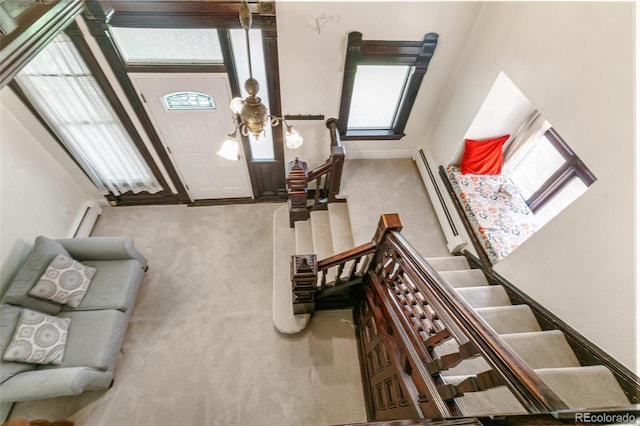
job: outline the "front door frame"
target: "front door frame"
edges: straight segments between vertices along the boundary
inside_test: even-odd
[[[137,72],[182,73],[228,73],[233,96],[240,96],[240,89],[237,78],[227,30],[231,28],[241,28],[238,17],[240,4],[236,2],[191,2],[169,1],[158,2],[136,1],[119,2],[109,15],[104,9],[110,10],[109,2],[91,2],[87,3],[84,17],[91,34],[95,38],[149,138],[177,191],[176,198],[182,203],[192,202],[150,119],[127,73]],[[114,26],[145,28],[218,28],[224,59],[224,65],[126,65],[120,56],[108,31],[109,25]],[[282,131],[273,131],[274,161],[253,160],[248,138],[243,137],[243,146],[255,201],[281,201],[286,199],[283,138]],[[267,2],[249,4],[253,14],[253,27],[262,29],[264,50],[268,79],[267,86],[270,102],[269,109],[272,115],[281,115],[275,3]],[[210,204],[228,203],[230,200],[211,200]],[[137,204],[132,198],[126,204]],[[230,131],[233,124],[230,119]],[[196,204],[203,204],[201,200]]]

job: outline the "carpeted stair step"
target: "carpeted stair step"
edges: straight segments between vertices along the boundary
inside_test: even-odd
[[[444,257],[437,257],[425,258],[428,264],[432,266],[435,270],[440,272],[447,271],[470,269],[467,259],[463,256],[446,256]]]
[[[310,216],[310,220],[312,233],[313,251],[311,252],[317,255],[318,260],[324,259],[333,255],[333,244],[331,236],[331,228],[329,215],[328,211],[313,211]]]
[[[621,407],[629,405],[629,401],[610,370],[604,366],[589,366],[565,368],[543,368],[534,370],[539,376],[571,409],[589,409],[611,407]]]
[[[311,228],[311,223],[308,219],[304,221],[296,221],[294,225],[295,231],[295,240],[296,254],[303,255],[310,254],[314,254],[313,249],[312,233]]]
[[[353,249],[354,245],[352,230],[347,203],[332,203],[328,205],[329,218],[330,220],[331,235],[333,246],[333,254],[338,254]],[[354,261],[350,261],[345,265],[341,277],[346,280],[349,276],[354,264]]]
[[[347,203],[331,203],[328,207],[328,211],[329,215],[332,241],[333,245],[333,254],[337,254],[354,248],[354,244]]]
[[[464,270],[443,271],[439,274],[455,288],[469,287],[484,286],[488,286],[488,282],[482,270],[478,269],[468,269]]]
[[[474,375],[490,369],[492,368],[482,356],[476,356],[462,360],[456,365],[439,373],[444,377],[455,376],[463,376]],[[434,347],[433,351],[439,358],[449,354],[454,353],[459,351],[459,346],[455,339],[451,338]]]
[[[315,211],[311,212],[310,217],[311,227],[312,233],[313,249],[312,253],[316,254],[318,260],[323,260],[333,255],[333,243],[331,235],[331,228],[329,212],[325,210],[321,211]],[[331,267],[327,272],[326,281],[330,282],[334,280],[337,274],[338,268],[336,267]],[[322,278],[322,274],[319,274],[318,279],[318,285],[320,286]]]
[[[295,315],[293,312],[290,273],[290,261],[295,249],[295,231],[289,227],[289,211],[287,205],[283,205],[274,211],[273,222],[273,274],[272,319],[275,327],[279,332],[287,334],[294,334],[303,330],[310,321],[311,314],[301,314]]]
[[[499,334],[505,334],[541,331],[540,327],[531,309],[528,305],[522,304],[523,305],[500,306],[476,308],[476,312]]]
[[[569,345],[563,333],[558,330],[550,330],[546,331],[541,331],[521,333],[506,334],[500,335],[505,341],[532,369],[545,368],[579,367],[580,364],[574,352]]]
[[[496,306],[506,306],[511,304],[510,300],[504,288],[499,285],[492,285],[488,286],[482,286],[470,287],[456,288],[459,294],[474,308]]]
[[[453,398],[464,416],[478,416],[503,414],[523,414],[527,411],[520,403],[506,386],[499,386],[482,391],[469,392],[460,397]],[[468,377],[468,375],[462,375],[460,376],[449,376],[443,377],[444,383],[456,385]]]

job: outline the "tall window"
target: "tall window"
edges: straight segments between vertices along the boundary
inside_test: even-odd
[[[79,53],[67,35],[60,34],[22,70],[16,77],[19,86],[53,131],[98,188],[105,193],[110,192],[117,196],[129,191],[136,193],[144,191],[155,193],[163,189],[144,160]]]
[[[351,32],[349,36],[345,64],[340,108],[339,123],[342,139],[399,139],[404,136],[403,132],[422,81],[437,44],[438,35],[434,33],[427,34],[422,41],[415,42],[405,41],[363,41],[361,32]]]
[[[525,126],[506,149],[504,171],[514,182],[519,188],[521,194],[534,213],[540,226],[544,224],[582,194],[596,180],[593,174],[560,136],[554,128],[536,111]]]

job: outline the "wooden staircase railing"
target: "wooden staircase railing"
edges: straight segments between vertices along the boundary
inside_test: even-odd
[[[323,305],[324,298],[339,294],[344,302],[348,300],[354,305],[360,336],[360,348],[362,364],[371,371],[363,376],[374,411],[383,388],[389,396],[392,388],[401,396],[393,402],[406,401],[396,407],[405,410],[401,418],[448,418],[461,416],[454,399],[468,393],[505,385],[527,412],[533,415],[567,411],[568,407],[443,278],[415,251],[400,232],[402,227],[398,214],[386,214],[381,217],[373,241],[327,259],[317,260],[315,255],[292,256],[291,271],[294,313],[313,313],[315,309],[325,309],[332,304]],[[440,373],[467,358],[483,357],[491,369],[469,377],[455,385],[445,383]],[[440,343],[453,338],[459,347],[457,351],[440,357],[435,349]],[[366,364],[377,357],[376,366]],[[385,420],[377,414],[372,417],[378,420]],[[398,384],[391,386],[391,376]],[[359,301],[354,299],[354,294],[360,295]]]
[[[290,215],[290,227],[294,226],[295,221],[308,219],[311,211],[327,209],[329,203],[342,201],[337,198],[340,188],[345,155],[344,147],[342,146],[335,117],[326,121],[326,125],[329,130],[331,144],[330,149],[330,157],[326,162],[310,171],[307,168],[307,163],[297,158],[289,163],[286,181]],[[311,181],[316,185],[311,198],[313,202],[309,203],[311,192],[308,187]]]

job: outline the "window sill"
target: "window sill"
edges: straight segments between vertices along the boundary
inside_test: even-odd
[[[399,140],[406,135],[403,133],[394,133],[388,130],[347,130],[346,134],[341,134],[340,137],[342,141],[357,140]]]

